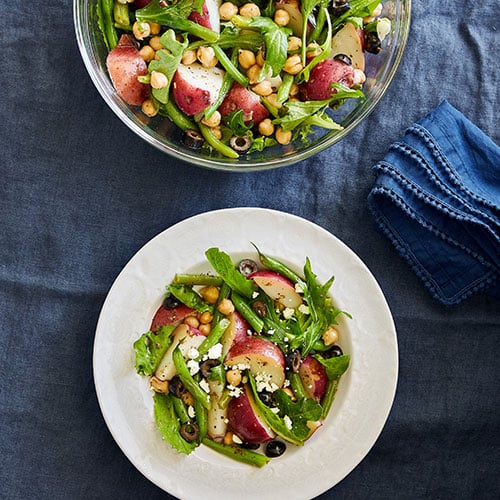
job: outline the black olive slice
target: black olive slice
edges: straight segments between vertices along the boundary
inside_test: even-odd
[[[251,144],[251,139],[247,136],[234,136],[230,139],[229,143],[232,149],[233,148],[235,151],[240,152],[245,152],[250,148]]]
[[[208,378],[210,374],[212,368],[219,365],[220,361],[216,359],[207,359],[200,364],[200,369],[203,376],[203,377]]]
[[[372,31],[365,33],[365,41],[364,45],[365,51],[375,54],[378,54],[381,50],[381,42],[377,33],[373,31]]]
[[[301,359],[300,352],[296,350],[286,355],[285,360],[285,364],[286,370],[296,373],[298,372],[301,364]]]
[[[334,56],[335,61],[336,60],[338,60],[350,66],[352,66],[352,61],[350,57],[345,54],[338,54]]]
[[[165,309],[173,309],[179,305],[180,303],[174,296],[170,295],[166,297],[163,302],[162,305]]]
[[[258,266],[256,262],[251,259],[244,259],[239,263],[238,268],[241,274],[245,276],[247,276],[253,273],[254,272],[258,271]]]
[[[267,313],[267,309],[266,304],[262,301],[258,300],[252,303],[252,308],[257,315],[262,318],[264,318],[265,317]]]
[[[180,379],[178,375],[175,375],[170,382],[169,387],[169,393],[179,398],[181,398],[186,389],[185,388]]]
[[[284,442],[277,440],[271,440],[266,444],[265,451],[266,456],[273,458],[281,456],[286,450],[286,445]]]
[[[198,438],[199,434],[199,429],[197,424],[193,422],[188,422],[181,425],[180,432],[181,435],[186,441],[191,442],[195,441]]]
[[[183,141],[186,146],[192,149],[200,149],[203,144],[204,140],[201,134],[195,130],[189,129],[184,132]]]

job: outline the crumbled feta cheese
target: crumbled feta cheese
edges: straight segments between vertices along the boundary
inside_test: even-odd
[[[266,332],[270,335],[273,335],[275,333],[275,329],[270,329]]]
[[[258,392],[265,390],[269,392],[275,392],[279,387],[272,379],[271,375],[260,373],[255,376],[256,387]]]
[[[186,364],[189,370],[189,373],[193,376],[199,372],[200,371],[200,367],[198,362],[197,362],[193,359],[189,359]]]
[[[295,285],[295,291],[298,293],[303,293],[305,290],[306,284],[302,281],[298,281]]]
[[[301,304],[298,308],[298,310],[302,313],[307,315],[310,314],[310,311],[308,306],[304,304]]]
[[[200,387],[207,393],[211,392],[210,391],[210,389],[208,383],[205,379],[202,379],[199,383]]]
[[[217,343],[209,349],[207,354],[209,359],[217,359],[221,356],[222,352],[222,347],[223,347],[221,343]]]
[[[285,381],[283,385],[283,388],[289,387],[290,386],[290,382],[289,379],[285,379]]]
[[[259,292],[255,291],[252,293],[252,298],[255,299],[259,296]]]
[[[187,357],[190,359],[195,359],[199,356],[199,352],[197,348],[196,347],[192,347],[188,350],[187,355]]]
[[[285,425],[290,431],[292,428],[292,421],[288,415],[285,415],[283,418]]]
[[[286,307],[283,311],[283,316],[285,319],[289,319],[293,316],[295,311],[293,310],[295,309]]]
[[[192,419],[194,419],[196,415],[195,409],[194,407],[190,405],[187,410],[188,414],[188,416]]]
[[[248,329],[246,333],[247,333],[248,336],[252,336],[253,334],[252,330]]]
[[[236,398],[240,396],[242,394],[243,390],[241,387],[231,386],[233,385],[227,385],[228,392],[231,397],[235,397]]]
[[[241,444],[244,442],[235,434],[233,434],[232,439],[232,441],[236,444]]]
[[[240,363],[238,364],[234,365],[230,368],[233,370],[237,370],[242,371],[246,370],[250,368],[250,364]]]
[[[271,407],[273,408],[270,408],[270,411],[276,414],[280,413],[279,412],[279,408],[275,407]]]

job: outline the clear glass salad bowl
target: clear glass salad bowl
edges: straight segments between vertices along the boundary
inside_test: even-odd
[[[344,138],[369,115],[385,93],[395,74],[403,54],[410,27],[411,0],[384,0],[383,5],[383,16],[391,20],[391,31],[384,40],[382,51],[376,55],[366,53],[366,81],[363,88],[366,100],[348,100],[331,116],[344,128],[331,131],[319,130],[308,144],[298,140],[284,146],[278,145],[234,159],[227,158],[215,151],[211,152],[206,148],[195,150],[190,148],[183,143],[183,134],[169,119],[158,116],[150,119],[142,113],[139,107],[129,106],[117,94],[111,82],[106,66],[106,57],[108,52],[97,23],[97,0],[73,0],[74,20],[77,40],[82,57],[87,70],[98,91],[115,114],[136,134],[160,150],[176,158],[193,164],[211,169],[233,171],[251,171],[275,168],[292,164],[310,157],[331,146]]]

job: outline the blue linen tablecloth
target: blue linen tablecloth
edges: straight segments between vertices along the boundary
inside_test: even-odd
[[[246,205],[279,209],[310,219],[338,236],[362,258],[380,283],[394,316],[399,341],[400,373],[395,402],[382,434],[364,461],[338,485],[320,498],[359,499],[425,498],[442,499],[496,499],[500,490],[500,422],[499,415],[500,303],[498,298],[479,293],[454,306],[445,306],[431,296],[418,276],[377,228],[366,201],[376,179],[371,168],[385,157],[391,144],[403,137],[405,130],[446,100],[499,145],[499,77],[500,11],[497,0],[432,0],[414,3],[412,27],[405,56],[392,84],[373,114],[345,140],[313,158],[290,167],[266,172],[237,175],[205,170],[168,158],[132,134],[103,103],[85,70],[78,51],[73,30],[71,1],[29,2],[11,0],[0,4],[2,59],[0,109],[2,127],[0,157],[0,499],[161,499],[170,497],[144,478],[117,447],[101,416],[92,380],[92,347],[97,318],[107,292],[124,264],[144,243],[170,225],[202,211]]]

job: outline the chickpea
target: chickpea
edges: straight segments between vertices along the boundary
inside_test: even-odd
[[[160,33],[161,29],[161,25],[158,23],[153,22],[149,22],[150,30],[151,35],[157,35]]]
[[[250,84],[254,84],[260,81],[261,80],[260,76],[262,67],[257,64],[256,64],[252,66],[247,70],[246,75],[248,77],[249,81]]]
[[[186,391],[184,392],[183,392],[181,396],[181,400],[188,406],[194,406],[194,398],[190,392]]]
[[[290,16],[288,12],[286,10],[282,9],[278,9],[275,11],[274,18],[274,22],[279,26],[287,26],[290,21]]]
[[[149,117],[155,117],[158,112],[158,110],[151,99],[147,99],[141,104],[141,109],[144,114]]]
[[[285,145],[290,143],[292,138],[292,131],[284,131],[281,127],[277,127],[275,134],[275,137],[278,143]]]
[[[183,321],[183,323],[194,328],[198,328],[200,324],[199,320],[194,316],[187,316]]]
[[[230,299],[225,298],[221,300],[221,301],[217,308],[220,313],[224,315],[228,315],[233,312],[234,312],[235,308],[234,305]]]
[[[238,61],[240,65],[243,69],[248,69],[255,64],[256,64],[256,59],[255,55],[252,51],[243,49],[240,49],[238,53]]]
[[[321,48],[317,42],[312,42],[307,45],[307,56],[310,57],[315,57],[321,53]]]
[[[218,288],[212,285],[210,285],[201,289],[199,293],[203,298],[204,300],[210,304],[215,304],[217,301],[219,296],[219,292]]]
[[[210,324],[213,319],[213,315],[210,311],[206,311],[202,313],[201,313],[198,319],[199,319],[200,323],[203,324]]]
[[[164,73],[157,71],[153,71],[151,72],[151,76],[150,83],[152,88],[157,89],[161,89],[167,87],[168,83],[168,79],[166,75]]]
[[[325,331],[322,336],[322,339],[326,346],[329,346],[334,344],[338,341],[339,337],[338,331],[331,324]]]
[[[215,56],[215,52],[213,48],[209,46],[202,46],[197,49],[196,55],[199,61],[202,65],[207,68],[211,68],[217,65],[218,61],[217,57]]]
[[[259,50],[256,57],[256,62],[259,66],[263,67],[265,63],[264,53],[263,53],[262,49],[259,49]]]
[[[292,52],[296,51],[300,49],[302,45],[302,41],[300,37],[294,36],[290,36],[288,39],[288,52]]]
[[[233,439],[233,434],[231,431],[227,431],[223,438],[223,443],[227,445],[232,445],[234,444]]]
[[[260,8],[254,3],[247,3],[240,7],[239,12],[240,15],[246,17],[256,17],[261,15]]]
[[[274,92],[267,96],[267,98],[268,102],[274,107],[279,110],[282,106],[282,104],[278,102],[277,101],[278,96],[276,92],[275,94]]]
[[[164,48],[160,41],[160,36],[153,36],[149,41],[149,45],[156,51],[160,50]]]
[[[372,21],[373,21],[382,14],[383,7],[382,3],[379,3],[375,8],[370,14],[370,15],[363,18],[363,23],[366,24]]]
[[[169,389],[169,383],[166,379],[165,381],[159,379],[155,376],[152,376],[150,380],[150,385],[154,392],[161,393],[168,393]]]
[[[234,387],[238,386],[241,383],[242,379],[242,375],[240,370],[236,369],[231,369],[233,370],[228,370],[226,373],[226,379],[228,383]]]
[[[155,50],[149,45],[145,45],[140,49],[139,53],[142,58],[145,62],[149,62],[154,59],[155,54]]]
[[[299,87],[297,83],[293,82],[290,89],[289,94],[289,95],[293,97],[293,96],[297,96],[299,93]]]
[[[134,37],[138,40],[142,40],[150,36],[151,30],[150,32],[150,27],[149,23],[135,21],[132,29]]]
[[[193,63],[197,60],[197,55],[195,50],[188,50],[184,52],[184,53],[181,60],[184,65],[189,65]]]
[[[366,80],[366,76],[364,72],[360,69],[356,68],[354,70],[353,84],[355,85],[359,84],[357,85],[363,84]]]
[[[211,330],[211,325],[209,324],[200,324],[200,325],[198,328],[198,329],[204,336],[208,336]]]
[[[301,59],[301,57],[299,54],[295,54],[288,57],[283,68],[284,71],[292,75],[295,75],[302,71],[303,67]]]
[[[263,96],[268,96],[273,93],[273,89],[271,83],[269,80],[263,80],[262,82],[258,83],[252,87],[252,90],[257,94]]]
[[[217,126],[218,127],[213,127],[210,129],[215,138],[219,140],[222,138],[222,132],[221,127]]]
[[[267,118],[266,118],[259,123],[258,127],[259,133],[265,136],[271,136],[274,132],[274,124],[273,124],[271,119]]]
[[[224,21],[228,21],[234,16],[238,14],[238,8],[234,3],[230,2],[226,2],[222,3],[219,9],[219,13],[220,19]]]
[[[219,126],[220,123],[222,118],[220,112],[216,110],[211,116],[209,119],[205,118],[202,119],[201,122],[211,128]]]

